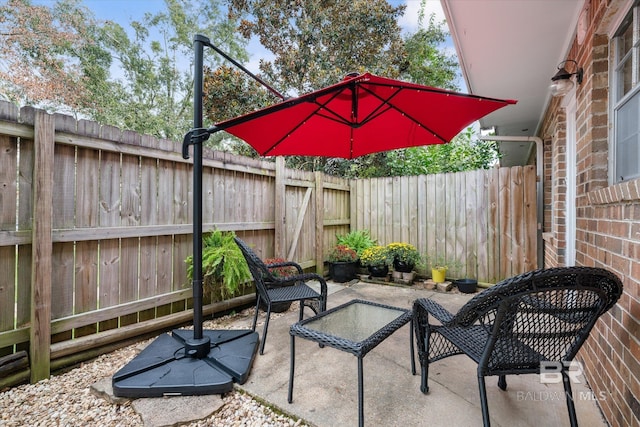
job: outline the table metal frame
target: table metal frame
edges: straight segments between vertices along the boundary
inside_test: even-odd
[[[319,343],[321,347],[328,346],[354,354],[358,359],[358,396],[359,426],[364,426],[363,389],[363,358],[370,351],[405,324],[410,323],[410,341],[411,371],[414,376],[416,372],[413,339],[413,324],[412,311],[410,310],[358,299],[346,303],[323,312],[313,317],[298,322],[291,326],[290,330],[291,342],[290,373],[288,393],[288,402],[293,403],[293,386],[295,366],[295,336],[301,337]],[[327,331],[312,328],[313,325],[323,321],[332,316],[345,315],[344,310],[350,309],[355,304],[362,304],[366,306],[366,310],[376,307],[387,312],[391,310],[398,311],[398,316],[371,333],[365,338],[354,340],[339,336],[336,333],[332,334]],[[355,312],[354,318],[348,319],[359,324],[364,320],[357,317],[359,312]]]

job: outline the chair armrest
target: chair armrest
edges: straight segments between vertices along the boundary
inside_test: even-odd
[[[276,283],[281,285],[285,285],[294,284],[297,282],[305,282],[314,280],[319,282],[321,287],[321,295],[326,298],[327,292],[327,286],[326,282],[323,277],[315,273],[305,273],[281,278],[275,278],[275,281],[270,283]]]
[[[266,264],[267,269],[268,268],[289,267],[291,266],[296,268],[298,272],[298,274],[303,274],[303,270],[301,266],[298,264],[292,261],[288,261],[284,262],[270,264]]]
[[[449,323],[453,317],[453,314],[436,302],[430,299],[425,298],[421,298],[414,302],[414,310],[419,311],[425,312],[432,315],[432,316],[443,324]]]

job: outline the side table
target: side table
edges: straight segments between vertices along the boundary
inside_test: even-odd
[[[394,332],[407,323],[411,323],[410,330],[410,350],[412,374],[416,374],[413,341],[412,310],[404,309],[367,301],[356,299],[294,324],[290,327],[291,345],[290,372],[288,395],[288,402],[292,404],[295,361],[295,337],[301,337],[318,343],[322,346],[329,346],[355,355],[358,359],[358,394],[359,426],[364,426],[363,391],[363,360],[364,356]]]

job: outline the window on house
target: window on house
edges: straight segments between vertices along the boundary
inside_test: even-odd
[[[613,39],[613,50],[614,54],[613,63],[613,105],[615,156],[614,170],[615,172],[614,183],[640,177],[640,80],[639,76],[640,66],[640,7],[637,1],[634,6],[621,24]]]

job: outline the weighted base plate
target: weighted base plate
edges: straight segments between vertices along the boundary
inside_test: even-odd
[[[167,395],[192,395],[221,394],[232,390],[233,382],[244,383],[248,377],[259,343],[258,333],[251,330],[205,330],[202,335],[210,340],[210,351],[202,358],[185,355],[185,343],[193,338],[193,330],[173,330],[171,335],[163,333],[128,364],[112,376],[113,393],[119,397],[159,397]]]

